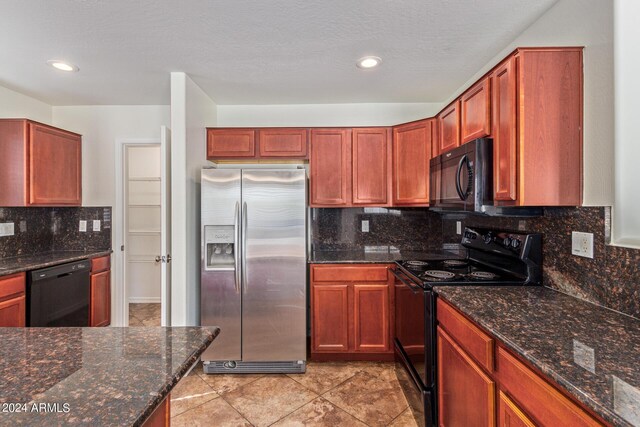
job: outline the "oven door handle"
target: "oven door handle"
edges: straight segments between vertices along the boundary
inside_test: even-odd
[[[414,291],[418,291],[422,290],[422,288],[414,284],[410,283],[404,279],[403,279],[401,275],[393,269],[390,269],[391,273],[401,282],[412,290]]]

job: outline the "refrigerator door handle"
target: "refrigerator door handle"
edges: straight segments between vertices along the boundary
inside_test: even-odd
[[[240,206],[239,202],[235,202],[234,225],[235,238],[234,259],[234,265],[235,287],[236,293],[240,293],[241,287],[240,259],[240,219]]]
[[[247,284],[248,280],[246,271],[246,265],[247,261],[246,259],[247,223],[248,219],[247,208],[247,203],[244,201],[242,209],[242,228],[241,232],[242,236],[242,242],[241,246],[242,254],[241,266],[242,270],[241,274],[244,292],[246,295],[248,288]]]

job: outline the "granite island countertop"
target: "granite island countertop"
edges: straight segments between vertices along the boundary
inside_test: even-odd
[[[4,258],[0,258],[0,277],[3,276],[47,267],[65,263],[104,256],[111,254],[113,250],[97,249],[96,250],[76,251],[57,251],[45,252],[33,255],[28,255]]]
[[[219,328],[187,327],[131,327],[127,328],[109,327],[105,328],[0,328],[0,425],[49,426],[53,425],[140,426],[193,365],[218,334]],[[31,412],[34,404],[47,403],[54,412]],[[16,412],[16,404],[10,412],[11,403],[24,404],[28,412]]]
[[[402,260],[423,260],[425,259],[438,260],[461,258],[461,256],[455,252],[441,251],[374,251],[369,252],[362,250],[316,250],[311,252],[308,259],[308,263],[312,264],[353,263],[351,264],[382,263],[391,263]]]
[[[579,401],[613,424],[621,426],[640,425],[640,320],[544,287],[443,287],[434,287],[438,295],[450,303],[505,344],[510,349],[525,359],[564,388]]]

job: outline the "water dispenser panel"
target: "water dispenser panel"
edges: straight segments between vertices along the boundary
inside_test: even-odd
[[[205,270],[209,271],[222,270],[235,270],[235,230],[234,226],[205,226],[204,229],[206,253],[205,264]]]

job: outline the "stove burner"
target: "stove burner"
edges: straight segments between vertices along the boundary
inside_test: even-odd
[[[440,270],[429,270],[424,273],[424,277],[428,280],[441,280],[441,281],[453,279],[456,275],[454,273]]]
[[[468,262],[464,260],[457,260],[454,259],[450,260],[445,260],[443,261],[443,265],[447,267],[464,267],[468,265]]]
[[[407,268],[411,270],[417,271],[421,271],[426,270],[427,266],[428,267],[429,263],[425,261],[414,260],[412,261],[407,261],[402,264]]]
[[[499,277],[498,275],[490,272],[482,271],[476,271],[469,274],[469,278],[476,280],[493,280]]]

